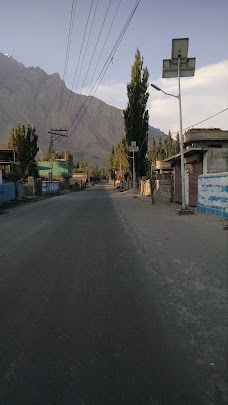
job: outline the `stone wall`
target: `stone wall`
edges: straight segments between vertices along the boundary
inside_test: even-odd
[[[159,200],[160,201],[169,202],[167,203],[173,202],[173,180],[172,178],[166,179],[155,180],[155,192],[154,194],[155,198]]]
[[[201,159],[197,162],[185,164],[185,179],[186,195],[186,199],[187,205],[194,207],[197,206],[198,196],[198,176],[203,173],[203,163]],[[181,171],[181,166],[176,164],[175,169],[175,179],[174,183],[175,183],[174,201],[180,203],[182,202],[182,194]]]
[[[140,183],[140,193],[141,195],[150,196],[151,194],[151,187],[150,180],[141,180]]]
[[[157,175],[155,180],[153,180],[153,192],[156,199],[160,201],[168,202],[173,202],[173,180],[169,175],[165,177],[161,175]],[[140,193],[141,195],[150,196],[151,194],[151,184],[150,180],[141,180],[140,185]]]

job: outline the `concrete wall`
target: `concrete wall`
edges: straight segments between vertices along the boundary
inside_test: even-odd
[[[203,163],[203,174],[212,173],[218,173],[227,172],[228,170],[228,148],[215,148],[211,147],[213,148],[208,148],[207,152],[204,154]]]
[[[0,184],[0,202],[10,201],[11,200],[15,200],[16,196],[15,191],[15,184],[13,183],[7,183],[3,184]]]
[[[198,181],[198,203],[197,208],[199,212],[210,213],[221,216],[221,217],[228,218],[228,172],[224,173],[220,173],[203,175],[199,176]]]
[[[48,176],[52,169],[52,171],[53,177],[57,176],[66,177],[72,176],[72,165],[70,162],[66,161],[52,161],[54,162],[46,161],[40,161],[38,162],[37,163],[37,168],[39,176],[42,177],[48,178]]]
[[[197,206],[198,196],[198,176],[202,174],[203,172],[203,164],[201,160],[200,161],[193,163],[189,164],[185,164],[186,174],[185,178],[186,186],[186,193],[188,196],[188,205],[193,207]],[[174,197],[174,201],[180,203],[182,202],[182,194],[181,173],[181,169],[180,165],[176,165],[175,168],[175,172],[174,176],[175,178],[174,182],[175,186]]]
[[[59,191],[59,182],[55,181],[50,182],[48,181],[42,181],[42,194],[44,195],[53,194],[57,194]]]

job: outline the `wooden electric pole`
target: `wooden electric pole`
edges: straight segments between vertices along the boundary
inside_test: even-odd
[[[54,141],[61,137],[68,137],[68,134],[64,134],[61,132],[67,132],[67,130],[65,129],[51,129],[51,130],[47,132],[50,134],[50,147],[51,162],[51,166],[49,174],[49,192],[50,190],[50,183],[52,182],[53,174],[53,164],[54,146]],[[52,193],[52,190],[51,191]]]

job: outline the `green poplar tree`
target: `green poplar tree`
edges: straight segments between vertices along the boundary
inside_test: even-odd
[[[36,133],[35,127],[31,127],[29,124],[27,128],[26,141],[25,143],[26,147],[26,156],[28,156],[28,164],[27,168],[24,169],[28,171],[27,172],[28,176],[32,176],[35,175],[36,169],[36,161],[35,159],[39,149],[37,145],[38,143],[38,136]]]
[[[143,60],[138,49],[137,49],[131,71],[131,80],[127,86],[128,104],[126,110],[124,110],[125,128],[127,144],[130,145],[131,141],[135,141],[139,147],[140,153],[135,153],[135,166],[137,175],[142,176],[146,174],[147,166],[146,157],[148,140],[148,128],[149,116],[147,108],[146,108],[149,95],[148,90],[148,83],[149,73],[147,67],[143,68]]]
[[[18,124],[16,127],[11,129],[8,139],[8,145],[14,148],[18,153],[18,155],[20,166],[21,175],[24,177],[28,176],[35,175],[36,167],[36,162],[35,158],[39,149],[37,145],[38,140],[38,136],[36,134],[35,127],[31,127],[29,124],[26,129],[24,125]]]
[[[114,150],[114,154],[113,163],[115,169],[117,170],[128,171],[129,169],[128,153],[128,148],[127,143],[125,138],[123,136],[119,142]]]
[[[155,163],[157,158],[157,146],[155,138],[153,137],[151,145],[148,152],[148,158],[149,162]]]
[[[165,152],[162,140],[161,139],[160,137],[156,153],[156,156],[157,160],[161,160],[165,159]]]
[[[167,158],[171,156],[175,153],[175,147],[174,142],[171,135],[171,131],[169,130],[168,134],[165,139],[164,152],[165,150],[165,158]]]
[[[175,148],[175,152],[176,154],[180,152],[180,141],[179,132],[177,132],[176,139]]]

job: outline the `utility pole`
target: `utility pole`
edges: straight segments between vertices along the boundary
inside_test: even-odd
[[[151,166],[150,177],[151,193],[151,204],[154,205],[154,195],[153,190],[154,192],[153,187],[153,163],[151,160]]]
[[[139,148],[140,147],[136,146],[136,141],[132,141],[131,144],[132,145],[128,147],[128,151],[133,153],[133,158],[132,156],[133,160],[133,192],[137,191],[136,190],[136,181],[135,164],[135,152],[139,152]]]
[[[121,184],[120,188],[122,191],[123,187],[123,173],[122,166],[122,162],[120,162],[120,172]]]
[[[51,129],[51,130],[47,132],[50,134],[50,147],[51,161],[51,165],[49,175],[49,193],[51,190],[51,195],[52,193],[52,189],[51,185],[53,176],[53,164],[54,146],[54,141],[58,139],[60,137],[68,137],[68,135],[66,134],[61,133],[63,132],[67,132],[67,130],[65,129]]]
[[[136,175],[135,170],[135,151],[133,148],[133,191],[135,192]]]
[[[172,52],[171,59],[167,59],[163,60],[163,69],[162,78],[171,78],[178,77],[178,95],[171,94],[164,91],[160,88],[153,84],[150,85],[157,90],[167,95],[177,98],[179,101],[180,130],[180,144],[181,166],[181,172],[182,194],[182,210],[178,212],[181,214],[188,214],[193,212],[188,209],[186,200],[185,177],[184,146],[183,148],[182,117],[181,94],[180,77],[187,77],[194,76],[195,70],[195,66],[196,58],[188,58],[188,50],[189,38],[177,38],[172,40]]]

